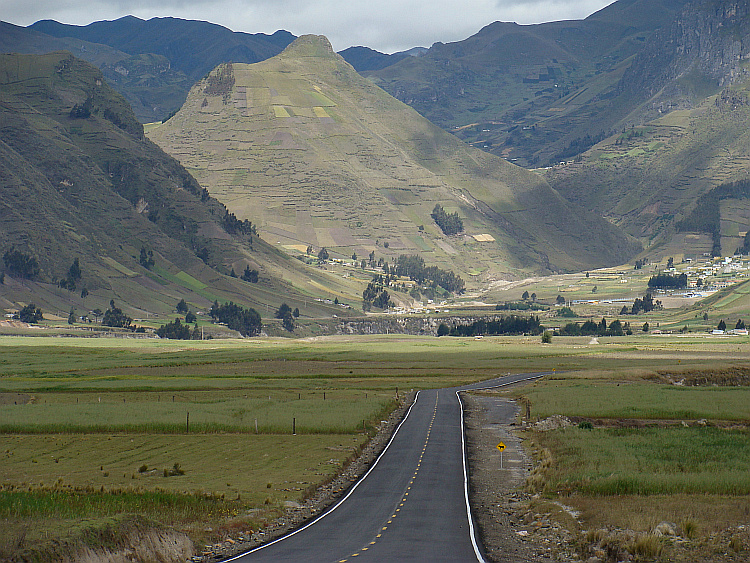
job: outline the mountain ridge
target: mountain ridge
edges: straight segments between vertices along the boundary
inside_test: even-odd
[[[240,217],[254,217],[264,232],[271,232],[286,246],[324,246],[344,257],[377,251],[390,261],[399,253],[424,253],[427,261],[465,274],[477,268],[489,275],[510,274],[512,264],[533,271],[555,270],[609,262],[633,252],[632,243],[621,237],[616,228],[565,202],[541,177],[481,151],[471,149],[356,73],[322,36],[302,36],[278,56],[254,65],[223,65],[192,89],[185,106],[172,118],[148,135],[184,163],[200,182]],[[464,216],[468,235],[445,238],[429,215],[437,203]],[[573,232],[588,221],[607,242],[587,240]],[[469,236],[486,234],[496,242],[480,243]],[[225,79],[226,87],[214,96],[212,84]],[[582,244],[553,244],[557,238],[571,241],[574,236]],[[563,213],[563,219],[550,212],[550,206]]]

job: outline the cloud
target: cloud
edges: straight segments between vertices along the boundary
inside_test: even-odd
[[[364,45],[385,52],[392,52],[416,46],[429,46],[436,41],[449,42],[464,39],[494,21],[514,21],[525,24],[564,19],[580,19],[609,4],[612,0],[475,0],[465,3],[453,0],[308,0],[139,0],[36,0],[31,3],[26,0],[0,0],[0,11],[4,20],[19,25],[28,25],[41,19],[52,19],[66,23],[84,25],[95,21],[133,15],[145,19],[168,16],[209,21],[237,31],[271,33],[279,29],[285,29],[297,35],[310,33],[328,36],[337,51],[353,45]]]

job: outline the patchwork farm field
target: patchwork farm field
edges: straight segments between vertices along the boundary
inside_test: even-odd
[[[666,374],[697,373],[723,366],[745,369],[750,363],[748,338],[716,339],[640,335],[591,343],[589,338],[555,337],[551,345],[541,345],[538,337],[489,337],[474,339],[390,336],[192,341],[0,337],[0,452],[3,468],[0,484],[0,547],[4,554],[35,553],[40,560],[55,560],[60,547],[103,542],[91,529],[137,526],[169,527],[188,534],[198,546],[235,534],[256,532],[285,512],[289,503],[299,503],[332,478],[363,447],[385,417],[412,389],[453,386],[515,372],[549,371],[550,377],[514,393],[531,402],[532,418],[561,414],[574,417],[606,417],[664,421],[653,429],[572,428],[535,437],[542,468],[550,455],[556,473],[545,474],[546,495],[575,494],[583,506],[589,499],[624,494],[633,496],[703,494],[740,507],[748,492],[748,387],[679,387],[665,383]],[[700,472],[674,469],[687,443],[713,452],[708,466],[701,457],[689,458],[686,467],[701,466]],[[665,424],[679,418],[690,422],[689,428]],[[622,479],[612,461],[622,458]],[[701,417],[709,420],[709,427],[694,427]],[[601,511],[591,511],[591,522],[603,518]],[[654,458],[645,466],[639,455]],[[712,475],[722,479],[708,488]],[[579,455],[590,461],[588,465],[578,463]]]

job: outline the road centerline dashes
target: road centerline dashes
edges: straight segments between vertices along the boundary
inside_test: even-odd
[[[401,509],[408,500],[409,490],[416,479],[420,470],[422,460],[428,445],[432,429],[437,413],[439,395],[436,395],[435,404],[431,420],[428,426],[425,442],[418,461],[413,475],[407,486],[405,491],[401,498],[397,509],[396,507],[391,517],[386,522],[389,526],[397,516]],[[376,545],[378,540],[382,538],[383,534],[388,528],[388,526],[382,526],[379,533],[375,537],[368,545],[363,547],[358,551],[352,554],[347,558],[339,560],[338,563],[346,563],[351,558],[357,557],[370,548],[370,546]]]

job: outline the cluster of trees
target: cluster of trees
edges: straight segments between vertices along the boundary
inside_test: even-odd
[[[6,271],[11,274],[26,279],[32,280],[38,277],[40,272],[40,268],[37,259],[33,256],[12,247],[4,253],[3,260]]]
[[[140,250],[139,261],[140,265],[149,270],[155,265],[152,249],[147,251],[143,245]]]
[[[613,321],[608,325],[605,318],[602,318],[601,322],[598,323],[592,320],[588,320],[581,324],[575,323],[569,323],[557,331],[555,335],[578,336],[622,336],[626,334],[632,334],[632,330],[629,323],[622,323],[617,319]]]
[[[662,308],[662,304],[660,300],[654,300],[650,293],[646,293],[642,299],[636,298],[630,311],[627,306],[623,306],[619,314],[629,314],[636,315],[642,312],[647,313],[653,310]]]
[[[80,266],[79,259],[75,258],[69,269],[67,278],[62,279],[58,283],[59,287],[72,291],[76,289],[76,283],[81,280],[82,276],[82,272]]]
[[[746,326],[743,320],[739,318],[735,326],[735,330],[742,330],[746,329]],[[717,329],[723,331],[727,330],[726,322],[722,319],[717,325]]]
[[[210,310],[210,316],[215,320],[227,325],[230,329],[238,331],[244,336],[255,336],[260,333],[262,326],[260,315],[253,308],[244,308],[231,302],[220,305],[215,301]]]
[[[395,267],[395,272],[391,267],[391,272],[398,276],[408,277],[421,285],[428,281],[435,287],[439,286],[447,291],[455,293],[462,293],[464,290],[464,281],[452,271],[443,270],[435,266],[426,266],[423,258],[418,255],[399,255]]]
[[[445,329],[440,330],[443,325],[439,326],[438,335],[444,335],[469,337],[483,335],[520,335],[524,334],[537,335],[543,332],[544,328],[540,323],[539,316],[522,317],[511,315],[512,316],[489,319],[481,319],[467,325],[457,325],[445,333]]]
[[[679,289],[686,288],[688,284],[688,277],[685,273],[677,275],[663,274],[660,273],[650,278],[648,282],[648,288],[673,289]]]
[[[29,323],[37,323],[43,319],[43,314],[41,308],[36,307],[35,304],[31,303],[22,308],[17,315],[13,316],[22,322]]]
[[[457,212],[451,213],[447,213],[440,204],[437,203],[430,216],[435,220],[436,223],[446,235],[454,235],[463,231],[463,223]]]
[[[156,331],[157,336],[161,338],[189,340],[199,340],[201,337],[201,333],[196,324],[191,332],[189,324],[182,324],[179,318],[178,318],[173,321],[164,325],[161,325]]]
[[[363,292],[363,310],[368,311],[373,307],[380,309],[385,309],[390,308],[393,304],[383,282],[383,278],[379,276],[368,284],[367,288]]]
[[[294,319],[299,317],[300,313],[298,307],[292,310],[290,306],[286,303],[282,303],[278,310],[276,311],[275,318],[282,320],[282,325],[287,331],[291,332],[295,329],[295,324]]]
[[[257,283],[259,278],[259,274],[258,270],[254,269],[250,269],[249,266],[246,266],[245,270],[240,278],[250,283]]]
[[[110,300],[110,308],[105,311],[101,324],[105,326],[116,328],[126,328],[134,331],[136,328],[132,323],[133,319],[128,316],[119,308],[115,306],[114,300]]]
[[[240,220],[232,213],[225,209],[225,214],[222,220],[222,226],[228,234],[257,235],[257,228],[252,222],[246,219],[244,220]]]

